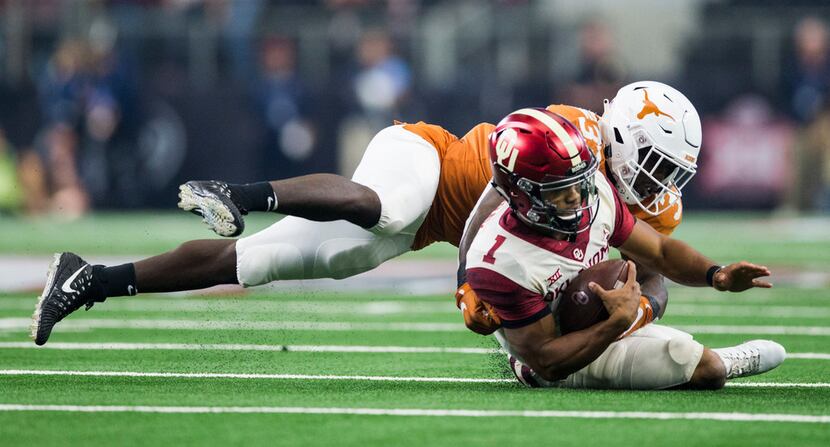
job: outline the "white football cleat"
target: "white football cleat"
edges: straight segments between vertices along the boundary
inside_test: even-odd
[[[242,216],[247,214],[247,210],[240,205],[225,182],[210,180],[212,181],[191,181],[179,186],[179,200],[178,207],[202,217],[204,222],[216,233],[225,237],[237,237],[244,231],[244,221]]]
[[[751,376],[767,372],[781,364],[786,359],[786,352],[783,346],[773,341],[767,340],[752,340],[739,345],[726,348],[712,349],[722,360],[726,368],[728,379]]]

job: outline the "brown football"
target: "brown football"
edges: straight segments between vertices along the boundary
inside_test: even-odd
[[[595,282],[604,289],[608,290],[621,287],[626,281],[628,273],[628,267],[625,260],[608,260],[599,263],[579,273],[569,285],[562,296],[558,308],[559,321],[561,333],[565,334],[587,328],[608,318],[609,315],[601,299],[588,289],[588,282]]]

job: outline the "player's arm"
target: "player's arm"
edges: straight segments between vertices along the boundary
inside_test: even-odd
[[[459,244],[459,265],[457,273],[457,284],[459,288],[467,282],[466,275],[466,261],[469,248],[483,223],[492,212],[502,203],[503,199],[498,193],[492,185],[488,184],[473,211],[465,227],[464,233]]]
[[[662,318],[666,309],[668,298],[668,292],[665,284],[664,277],[661,273],[641,265],[637,265],[637,281],[640,285],[643,296],[648,298],[649,302],[654,308],[654,315],[658,318]],[[623,255],[623,259],[629,260],[628,256]]]
[[[576,331],[559,337],[555,337],[555,323],[552,315],[548,315],[528,325],[516,328],[504,327],[504,335],[511,347],[529,366],[546,380],[560,380],[586,366],[598,357],[609,345],[620,337],[634,321],[637,312],[640,295],[640,288],[636,281],[636,267],[629,262],[629,275],[624,287],[606,292],[594,283],[588,286],[601,297],[609,312],[609,318],[581,331]]]
[[[658,271],[675,282],[690,286],[710,286],[707,276],[711,277],[712,284],[717,290],[738,292],[755,287],[767,288],[772,287],[770,283],[759,278],[770,275],[769,268],[744,261],[719,268],[717,264],[684,242],[664,236],[639,219],[628,238],[619,248],[622,253],[650,269]]]
[[[489,335],[501,326],[501,321],[493,309],[486,303],[480,300],[467,282],[466,274],[467,252],[482,224],[493,211],[504,201],[492,186],[488,185],[470,217],[459,245],[459,265],[457,273],[458,288],[455,295],[457,307],[461,310],[466,327],[474,332],[484,335]]]

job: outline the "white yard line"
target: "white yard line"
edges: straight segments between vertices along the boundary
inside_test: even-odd
[[[159,378],[185,378],[208,379],[263,379],[286,380],[322,380],[372,381],[393,382],[427,382],[450,383],[513,383],[516,379],[484,378],[425,377],[368,376],[350,375],[324,375],[290,374],[238,373],[190,373],[156,372],[106,371],[74,371],[40,370],[0,370],[0,376],[24,375],[47,376],[81,376],[104,377],[136,377]]]
[[[824,353],[787,353],[787,359],[811,359],[826,360],[830,360],[830,354]]]
[[[323,301],[271,300],[236,298],[208,299],[184,299],[173,298],[164,300],[156,299],[145,299],[112,300],[95,308],[96,312],[115,313],[159,312],[197,313],[212,312],[240,312],[317,313],[343,315],[398,315],[429,314],[456,314],[460,312],[450,298],[445,302],[419,300],[415,298],[406,300],[350,301]],[[810,306],[777,306],[713,304],[693,304],[689,302],[679,302],[673,304],[670,300],[668,311],[671,316],[723,317],[736,317],[781,318],[785,319],[804,318],[817,319],[830,318],[830,307]],[[35,299],[5,298],[0,300],[0,310],[15,310],[28,311],[33,310]]]
[[[347,353],[425,353],[456,354],[495,354],[503,351],[493,348],[453,347],[426,347],[390,346],[332,345],[278,345],[256,344],[193,344],[171,343],[138,343],[116,342],[99,343],[95,342],[51,342],[43,346],[38,346],[30,342],[0,342],[0,349],[42,349],[65,350],[185,350],[202,351],[206,350],[227,351],[265,351],[288,352],[324,352]],[[830,360],[830,354],[824,353],[787,353],[787,359]]]
[[[285,330],[308,331],[393,331],[416,332],[465,332],[469,331],[461,323],[393,322],[345,322],[265,321],[225,321],[146,319],[82,319],[69,319],[60,323],[57,330],[123,329],[178,330]],[[673,325],[672,327],[694,334],[738,334],[830,336],[830,327],[824,326],[755,326],[733,325]],[[32,322],[29,318],[0,318],[0,331],[27,330]]]
[[[260,300],[247,300],[243,298],[220,298],[204,300],[184,300],[175,298],[164,300],[155,299],[143,300],[139,299],[111,300],[105,304],[95,306],[96,312],[116,313],[155,312],[187,313],[224,312],[249,313],[275,312],[282,313],[316,313],[346,315],[444,314],[460,313],[452,299],[448,297],[445,302],[412,300],[408,301],[398,300],[368,301],[332,301]],[[0,299],[0,310],[14,310],[29,311],[33,309],[36,300],[32,299]]]
[[[77,371],[55,370],[10,370],[0,370],[0,376],[68,376],[169,378],[204,379],[260,379],[283,380],[310,380],[327,381],[334,380],[357,381],[404,382],[459,383],[515,383],[516,379],[492,378],[427,377],[372,376],[354,375],[325,375],[291,374],[239,373],[192,373],[158,372],[112,371]],[[760,382],[728,382],[727,387],[776,388],[830,388],[830,383]]]
[[[830,327],[822,326],[772,326],[728,325],[671,325],[671,327],[694,334],[746,334],[769,335],[794,335],[817,336],[830,336]]]
[[[328,352],[351,353],[436,353],[459,354],[489,354],[501,352],[497,349],[482,348],[422,347],[390,346],[361,346],[339,345],[275,345],[253,344],[191,344],[169,343],[94,343],[72,342],[51,342],[39,347],[32,342],[0,342],[0,349],[44,349],[67,350],[189,350],[200,351],[207,350],[230,351],[267,351],[290,352]]]
[[[612,419],[683,420],[700,420],[742,422],[753,422],[830,423],[830,416],[824,415],[776,414],[752,413],[676,412],[625,412],[603,411],[499,410],[438,409],[333,408],[297,407],[215,407],[204,406],[194,407],[148,406],[92,406],[0,404],[0,411],[40,411],[97,413],[110,412],[185,414],[221,414],[225,413],[244,414],[303,414],[326,415],[356,415],[379,416],[500,417],[545,418]]]
[[[93,329],[143,329],[200,330],[267,330],[324,331],[394,331],[417,332],[455,332],[468,331],[462,323],[411,323],[397,322],[393,323],[351,322],[261,321],[217,321],[193,320],[138,319],[70,319],[60,323],[58,330],[63,328],[88,330]],[[0,330],[16,330],[28,328],[32,321],[27,318],[0,318]]]

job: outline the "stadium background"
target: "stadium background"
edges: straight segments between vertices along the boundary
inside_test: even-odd
[[[493,122],[518,107],[566,102],[602,112],[601,99],[612,97],[619,85],[642,79],[660,80],[681,89],[699,109],[706,130],[700,174],[688,188],[687,208],[752,208],[809,211],[830,209],[826,99],[830,78],[826,2],[728,1],[504,1],[486,2],[394,0],[272,1],[181,0],[43,1],[8,0],[0,3],[0,118],[3,176],[0,186],[0,208],[33,214],[53,212],[73,216],[100,209],[170,208],[178,184],[188,179],[220,178],[236,182],[272,179],[324,171],[350,175],[371,135],[395,120],[437,122],[459,136],[479,121]]]
[[[608,446],[635,438],[640,445],[828,445],[830,277],[830,47],[828,43],[829,4],[818,1],[721,0],[443,1],[1,0],[0,5],[0,444],[11,445],[273,444],[336,445],[499,445],[553,440],[566,445],[585,444],[585,432]],[[563,102],[596,110],[623,84],[644,78],[665,82],[687,94],[702,115],[704,134],[700,171],[684,192],[685,217],[676,235],[722,263],[748,259],[771,266],[776,289],[735,295],[671,286],[666,324],[686,329],[707,345],[726,346],[751,338],[775,338],[794,355],[770,374],[737,382],[719,393],[655,393],[551,390],[531,392],[513,384],[491,340],[465,331],[452,299],[456,251],[440,243],[347,281],[302,281],[249,290],[222,288],[194,293],[109,301],[63,321],[45,349],[35,349],[27,335],[28,321],[53,251],[73,250],[92,262],[118,263],[167,250],[188,239],[214,237],[195,217],[175,209],[177,185],[185,180],[214,178],[245,182],[320,172],[351,173],[372,134],[395,120],[436,122],[459,136],[480,121],[494,122],[518,107]],[[247,233],[264,228],[276,215],[249,216]],[[204,405],[224,414],[253,406],[252,414],[199,415]],[[439,417],[393,416],[400,408]],[[192,414],[158,414],[172,405]],[[347,413],[379,408],[377,417]],[[145,405],[148,414],[134,415],[136,405]],[[36,405],[67,405],[73,408],[45,409]]]

